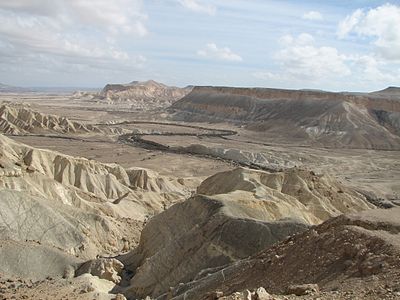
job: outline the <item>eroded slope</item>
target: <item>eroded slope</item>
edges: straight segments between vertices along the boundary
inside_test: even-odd
[[[42,133],[46,132],[61,133],[84,133],[93,132],[98,133],[102,131],[98,128],[91,125],[85,125],[81,123],[72,121],[67,118],[54,115],[47,115],[33,110],[25,105],[7,103],[3,103],[0,107],[0,131],[3,133],[16,135],[30,133]]]
[[[189,94],[171,106],[175,118],[188,121],[208,121],[231,122],[242,125],[253,131],[263,132],[265,136],[281,141],[312,144],[334,147],[341,147],[383,149],[400,149],[399,129],[400,107],[400,101],[398,97],[367,94],[334,93],[315,91],[304,91],[250,88],[200,87],[195,87]]]
[[[149,217],[164,210],[173,203],[185,199],[191,192],[181,184],[182,180],[158,175],[156,172],[140,168],[124,169],[116,164],[104,164],[91,160],[73,157],[52,151],[33,148],[19,143],[0,135],[0,239],[16,241],[15,249],[7,248],[12,252],[21,246],[17,243],[33,242],[60,250],[67,255],[76,256],[83,259],[93,258],[97,255],[111,255],[126,251],[135,245],[143,222]],[[17,262],[16,269],[8,268],[0,270],[10,274],[20,271]],[[34,254],[30,263],[35,264]],[[45,274],[35,274],[39,278]],[[0,268],[5,267],[0,263]]]
[[[288,239],[251,257],[214,270],[208,270],[206,274],[201,274],[192,282],[172,288],[170,294],[174,299],[207,299],[212,292],[218,291],[223,294],[229,295],[237,291],[253,290],[261,286],[266,288],[270,292],[278,294],[285,294],[289,286],[295,284],[318,284],[324,293],[314,296],[324,299],[397,299],[396,293],[400,288],[398,281],[400,274],[400,241],[398,217],[400,213],[400,208],[393,208],[389,210],[376,210],[341,216],[328,221],[317,227]],[[168,299],[165,295],[157,299]],[[304,300],[313,296],[307,295]]]
[[[244,169],[236,170],[217,174],[205,180],[198,189],[199,194],[184,202],[173,206],[166,211],[154,217],[143,230],[138,248],[121,259],[127,269],[135,273],[126,294],[136,297],[158,296],[168,291],[168,287],[196,279],[197,273],[207,273],[210,268],[214,268],[243,259],[280,241],[292,234],[304,231],[310,226],[342,213],[358,211],[373,208],[362,196],[344,187],[330,178],[322,178],[307,171],[293,170],[275,174]]]

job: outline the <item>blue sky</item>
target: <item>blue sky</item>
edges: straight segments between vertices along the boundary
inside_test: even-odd
[[[365,91],[380,89],[390,85],[400,85],[400,1],[331,1],[205,0],[90,0],[1,0],[0,6],[0,82],[20,86],[73,86],[100,87],[109,82],[123,82],[152,79],[173,85],[218,85]]]

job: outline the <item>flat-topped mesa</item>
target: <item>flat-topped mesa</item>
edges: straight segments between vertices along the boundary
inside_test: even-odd
[[[391,97],[373,93],[338,93],[310,90],[293,90],[258,88],[203,87],[195,87],[189,94],[173,104],[170,108],[176,120],[195,121],[231,122],[241,125],[245,125],[247,129],[261,132],[270,138],[283,138],[287,141],[314,144],[330,147],[339,147],[385,149],[400,149],[400,97]]]
[[[396,100],[400,101],[400,87],[397,87],[391,86],[387,88],[382,90],[370,93],[370,95],[373,95],[374,97],[387,98]]]
[[[224,87],[202,86],[196,86],[189,94],[174,105],[173,108],[178,107],[181,103],[192,99],[197,96],[205,96],[205,94],[222,95],[239,96],[248,97],[252,99],[282,101],[337,101],[341,102],[343,101],[366,105],[369,108],[386,109],[400,112],[400,88],[394,87],[389,87],[386,89],[381,91],[370,93],[331,92],[316,90],[294,90],[286,89],[264,88],[248,88]],[[383,98],[381,94],[390,94],[397,95],[398,92],[398,99],[392,99],[391,97]],[[235,100],[233,104],[237,104]]]

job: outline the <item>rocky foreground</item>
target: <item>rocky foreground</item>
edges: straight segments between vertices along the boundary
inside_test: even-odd
[[[275,294],[296,294],[300,296],[305,295],[309,297],[333,299],[398,299],[400,295],[400,284],[399,280],[400,270],[400,235],[398,217],[400,213],[399,207],[389,210],[372,210],[360,213],[340,216],[302,233],[288,238],[284,241],[262,251],[255,255],[224,266],[219,268],[209,270],[188,283],[177,286],[169,292],[177,299],[208,299],[212,293],[223,299],[236,299],[232,296],[223,298],[222,295],[231,295],[236,291],[255,290],[259,287],[263,287],[268,291]],[[166,295],[159,299],[168,299]]]
[[[185,186],[185,179],[161,176],[150,170],[135,168],[125,169],[115,164],[104,164],[94,161],[30,147],[1,136],[0,180],[1,214],[0,222],[1,286],[0,292],[3,298],[11,299],[13,294],[22,299],[159,299],[238,299],[247,293],[246,299],[264,299],[257,295],[264,292],[260,287],[279,298],[288,293],[314,295],[324,298],[345,298],[354,295],[371,299],[396,297],[399,290],[399,209],[378,210],[362,195],[329,176],[295,168],[277,172],[258,171],[242,168],[216,174],[204,180],[195,191]],[[315,284],[311,286],[295,287],[302,284]]]

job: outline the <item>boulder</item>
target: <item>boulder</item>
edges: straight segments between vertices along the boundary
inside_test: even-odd
[[[287,294],[293,294],[297,296],[300,296],[312,294],[319,293],[319,286],[316,284],[302,284],[300,285],[290,285],[287,290]]]
[[[116,259],[112,258],[100,258],[98,259],[92,260],[85,263],[76,271],[76,276],[80,276],[80,275],[88,273],[98,277],[101,279],[105,279],[113,282],[117,284],[122,280],[120,274],[124,266],[121,262]]]

